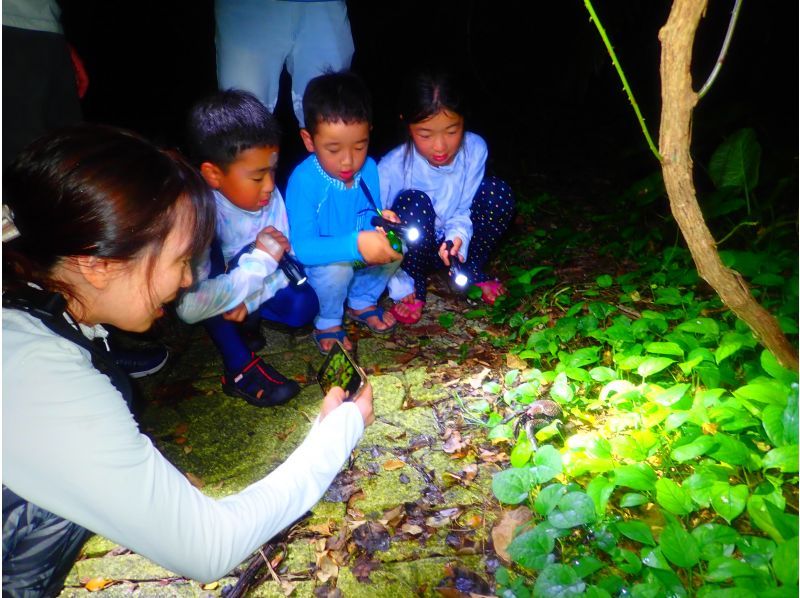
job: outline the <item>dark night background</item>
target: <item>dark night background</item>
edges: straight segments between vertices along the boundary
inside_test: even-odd
[[[513,182],[524,181],[527,190],[565,189],[590,197],[617,184],[625,185],[657,168],[602,43],[581,1],[515,2],[506,0],[384,1],[350,0],[348,6],[356,50],[352,67],[364,77],[373,92],[376,117],[370,154],[377,159],[400,140],[393,98],[403,72],[416,65],[432,61],[450,66],[467,81],[473,108],[468,127],[482,135],[490,145],[490,168]],[[85,118],[132,128],[165,145],[180,145],[185,112],[192,102],[216,88],[213,1],[112,2],[93,0],[62,0],[65,32],[85,61],[91,84],[83,103]],[[764,150],[764,160],[784,172],[797,172],[798,122],[798,4],[784,0],[745,0],[726,62],[713,88],[695,111],[693,139],[695,162],[700,168],[724,137],[743,127],[753,127]],[[655,140],[660,116],[659,29],[666,21],[671,4],[668,0],[595,0],[595,8],[610,37]],[[694,85],[698,89],[713,67],[727,27],[733,0],[712,0],[695,40]],[[303,155],[284,85],[277,110],[285,132],[279,183]]]

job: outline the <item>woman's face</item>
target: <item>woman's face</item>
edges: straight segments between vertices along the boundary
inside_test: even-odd
[[[180,289],[192,285],[191,257],[188,253],[192,232],[192,221],[184,212],[178,214],[175,225],[168,235],[163,245],[154,256],[146,254],[120,266],[119,272],[109,278],[109,283],[101,294],[99,311],[105,315],[99,322],[111,324],[126,331],[141,332],[148,330],[156,320],[164,314],[164,305],[175,299]]]
[[[409,125],[409,131],[417,152],[422,156],[433,166],[444,166],[452,163],[461,145],[464,133],[464,121],[462,115],[443,110],[425,120]]]

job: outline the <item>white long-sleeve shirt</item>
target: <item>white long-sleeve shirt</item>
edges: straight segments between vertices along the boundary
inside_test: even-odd
[[[198,264],[195,283],[182,297],[177,308],[178,316],[188,323],[195,323],[223,313],[244,303],[249,313],[253,313],[262,304],[274,296],[276,292],[288,285],[288,279],[277,267],[277,262],[268,253],[256,248],[240,256],[237,267],[228,272],[209,279],[211,269],[210,250],[206,250]],[[289,238],[289,226],[283,198],[276,187],[268,205],[256,212],[240,209],[227,200],[220,192],[214,191],[216,206],[216,239],[220,243],[226,264],[246,246],[254,242],[259,232],[270,224]]]
[[[398,146],[385,155],[378,164],[382,205],[389,210],[397,195],[402,191],[411,189],[425,192],[431,199],[435,212],[435,228],[437,236],[444,235],[445,239],[461,238],[463,242],[460,252],[466,259],[473,231],[470,210],[474,197],[485,175],[485,166],[488,155],[487,145],[480,136],[471,132],[465,132],[462,143],[452,163],[445,166],[434,166],[418,153],[412,143],[409,153],[407,144]]]
[[[294,521],[318,501],[347,458],[363,433],[363,420],[355,403],[345,403],[314,424],[302,444],[276,470],[239,493],[215,501],[200,492],[141,434],[121,395],[107,377],[92,367],[90,353],[50,331],[40,321],[20,311],[3,309],[2,446],[2,482],[22,498],[122,545],[179,574],[204,582],[221,578],[276,533]],[[87,336],[102,335],[101,326],[83,330]]]

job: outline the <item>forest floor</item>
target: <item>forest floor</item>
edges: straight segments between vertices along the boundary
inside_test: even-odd
[[[444,277],[434,276],[424,317],[416,326],[399,326],[391,335],[379,337],[351,325],[348,336],[357,344],[355,355],[373,384],[376,421],[366,431],[350,460],[325,496],[306,517],[268,545],[272,569],[263,566],[248,596],[377,596],[407,596],[469,593],[492,594],[489,583],[499,562],[491,544],[491,531],[500,509],[491,492],[491,477],[508,459],[508,447],[493,445],[468,409],[471,403],[488,399],[481,387],[513,366],[488,340],[501,333],[484,319],[463,319],[476,305],[448,290]],[[208,496],[220,497],[239,491],[272,470],[302,441],[318,411],[323,396],[314,376],[322,361],[307,330],[293,333],[263,328],[268,341],[262,356],[304,386],[300,395],[285,406],[263,410],[222,394],[219,377],[222,362],[200,325],[192,327],[172,322],[165,337],[173,354],[167,368],[141,382],[140,426],[164,455]],[[226,596],[247,563],[227,577],[205,586],[178,576],[105,539],[94,536],[70,574],[62,596],[81,596],[97,586],[107,596]]]

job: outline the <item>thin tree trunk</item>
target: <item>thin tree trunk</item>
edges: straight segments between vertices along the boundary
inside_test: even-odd
[[[686,241],[699,273],[715,290],[726,305],[749,326],[760,342],[771,351],[782,365],[796,371],[798,367],[798,356],[779,326],[777,320],[756,301],[740,274],[724,266],[717,251],[715,242],[706,225],[697,201],[693,180],[693,165],[690,154],[692,112],[697,102],[697,95],[692,88],[690,66],[695,33],[700,20],[706,9],[707,0],[674,0],[668,20],[659,33],[662,49],[660,70],[662,82],[662,108],[660,128],[660,152],[662,156],[662,170],[672,212]]]

